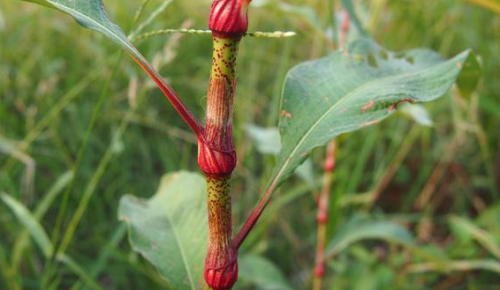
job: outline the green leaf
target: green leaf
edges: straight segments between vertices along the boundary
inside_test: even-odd
[[[239,268],[240,278],[256,285],[257,289],[268,290],[290,290],[293,288],[288,283],[279,269],[271,262],[264,257],[252,255],[246,255],[239,258]]]
[[[500,244],[496,240],[490,233],[479,227],[470,221],[464,218],[457,216],[451,216],[449,219],[450,225],[457,231],[459,231],[475,240],[492,254],[495,258],[500,259]]]
[[[337,231],[328,244],[326,250],[326,255],[329,256],[336,255],[353,244],[360,241],[376,239],[389,241],[411,246],[415,244],[415,240],[409,231],[403,227],[395,223],[387,221],[377,221],[356,217],[347,222],[342,228]]]
[[[3,192],[0,197],[5,204],[12,210],[16,217],[19,221],[27,230],[36,243],[43,253],[46,258],[51,257],[53,250],[53,246],[48,236],[43,228],[33,214],[22,204],[13,198]]]
[[[105,11],[104,6],[101,0],[21,0],[24,1],[41,4],[69,14],[82,26],[99,32],[103,34],[121,46],[134,55],[139,53],[130,43],[121,28],[110,21]]]
[[[314,148],[323,145],[340,134],[354,131],[379,122],[394,112],[404,103],[414,103],[431,101],[444,95],[452,86],[461,72],[468,67],[468,63],[474,60],[474,57],[468,50],[447,61],[442,60],[439,55],[428,50],[418,49],[403,53],[389,52],[368,39],[361,39],[350,44],[346,51],[338,51],[325,58],[300,64],[289,72],[285,82],[281,105],[280,130],[283,147],[279,152],[268,190],[274,190],[303,162]]]
[[[469,62],[465,63],[466,69],[459,75],[457,83],[458,84],[458,88],[460,92],[463,97],[468,98],[476,89],[478,85],[482,71],[481,65],[476,58],[471,58]]]
[[[74,173],[72,171],[68,171],[61,175],[56,181],[54,185],[50,188],[45,196],[41,200],[38,204],[33,214],[33,218],[38,221],[43,217],[53,203],[56,198],[71,181],[74,177]],[[14,245],[12,252],[12,263],[14,267],[18,267],[21,261],[23,252],[26,247],[28,243],[28,237],[29,232],[25,230],[17,236]]]
[[[120,27],[110,21],[105,10],[103,2],[100,0],[20,0],[23,1],[32,2],[56,9],[70,15],[82,26],[92,30],[98,31],[120,46],[130,54],[142,64],[148,67],[150,71],[155,71],[149,63],[136,48],[132,45],[123,31]]]
[[[183,172],[169,174],[163,177],[158,191],[150,200],[142,200],[132,196],[126,196],[121,199],[119,209],[119,219],[127,223],[129,230],[129,238],[132,248],[157,267],[160,273],[173,289],[179,290],[190,289],[202,289],[204,285],[203,274],[203,268],[208,236],[207,228],[206,191],[204,178],[198,174]]]

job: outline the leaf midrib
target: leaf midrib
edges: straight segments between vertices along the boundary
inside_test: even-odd
[[[182,246],[183,244],[179,239],[178,231],[177,230],[174,222],[168,211],[166,211],[166,214],[167,218],[171,225],[174,235],[176,242],[177,243],[182,257],[184,266],[190,282],[191,288],[192,290],[196,290],[194,283],[193,278],[191,275],[190,269],[187,260],[187,258],[184,247]]]

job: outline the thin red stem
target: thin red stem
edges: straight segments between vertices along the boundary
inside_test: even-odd
[[[176,93],[156,71],[149,69],[145,63],[144,64],[145,60],[140,60],[133,56],[131,56],[139,65],[155,82],[170,102],[174,108],[179,114],[182,118],[192,130],[198,137],[198,138],[202,138],[204,133],[204,128],[192,114],[180,99]]]
[[[326,268],[326,258],[325,254],[326,236],[326,229],[329,218],[328,208],[329,204],[332,175],[335,169],[336,157],[335,159],[336,151],[336,140],[334,139],[327,145],[324,169],[323,187],[318,202],[318,209],[317,220],[318,224],[316,257],[314,273],[313,290],[321,290],[322,286],[323,278],[325,276]],[[343,20],[341,26],[341,32],[339,42],[339,47],[346,46],[350,25],[350,19],[348,13],[343,9]]]
[[[336,141],[332,140],[327,146],[325,163],[324,166],[324,170],[323,187],[318,202],[318,210],[317,219],[318,225],[317,244],[316,261],[314,273],[315,278],[313,284],[313,290],[320,290],[321,288],[322,280],[325,274],[326,269],[325,260],[326,228],[328,221],[328,210],[332,176],[335,166]]]
[[[342,10],[343,22],[342,20],[341,28],[341,32],[339,42],[339,46],[341,47],[345,45],[347,43],[350,26],[350,19],[349,15],[346,10]]]
[[[233,240],[234,246],[238,249],[246,238],[257,222],[268,203],[274,190],[277,178],[274,183],[269,186],[264,195],[259,202],[245,222],[245,223],[234,238]]]

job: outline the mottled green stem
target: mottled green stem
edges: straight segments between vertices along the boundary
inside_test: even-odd
[[[207,176],[216,177],[225,177],[230,176],[236,165],[236,156],[233,139],[233,103],[236,81],[235,68],[239,39],[232,39],[213,37],[213,54],[212,65],[207,98],[206,127],[203,135],[204,139],[199,140],[199,156],[198,163]]]
[[[235,68],[239,39],[233,39],[213,37],[213,59],[207,99],[206,127],[203,137],[199,142],[199,155],[198,162],[207,177],[208,203],[209,242],[205,266],[205,279],[210,289],[219,290],[231,289],[238,277],[237,250],[233,243],[232,236],[230,185],[231,174],[236,165],[236,154],[234,149],[232,120],[233,108],[233,101],[236,84]]]
[[[217,179],[207,178],[208,200],[209,243],[205,265],[205,278],[210,287],[214,289],[230,289],[236,281],[238,272],[237,259],[237,252],[232,242],[231,200],[230,193],[230,179]]]
[[[206,137],[208,142],[221,149],[226,150],[234,150],[233,141],[233,128],[232,123],[233,101],[236,83],[235,69],[236,63],[238,45],[239,41],[214,37],[213,40],[213,53],[211,74],[209,83],[208,100],[206,119]]]

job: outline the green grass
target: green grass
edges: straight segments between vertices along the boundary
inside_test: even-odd
[[[165,286],[155,269],[130,249],[123,226],[117,219],[118,200],[125,194],[147,197],[154,193],[163,174],[183,169],[197,170],[195,139],[164,98],[132,61],[120,55],[119,48],[104,38],[81,28],[70,18],[51,10],[17,1],[1,1],[0,6],[0,189],[36,213],[57,182],[70,170],[75,177],[63,185],[44,213],[35,216],[55,246],[63,245],[65,255],[49,262],[32,238],[27,239],[24,226],[4,203],[0,203],[0,289],[160,289]],[[353,216],[369,215],[376,219],[397,221],[407,226],[418,240],[418,247],[410,248],[374,241],[355,244],[330,261],[326,282],[330,289],[494,289],[500,285],[500,273],[489,270],[478,260],[499,263],[498,258],[472,233],[450,224],[450,214],[461,216],[484,230],[498,248],[500,241],[500,207],[498,191],[500,176],[500,139],[497,134],[500,123],[500,82],[500,15],[463,1],[357,1],[358,12],[375,40],[394,51],[428,46],[447,57],[471,47],[482,59],[483,78],[477,91],[466,101],[453,92],[436,103],[426,105],[435,123],[433,128],[421,127],[400,115],[380,124],[339,138],[339,152],[333,187],[331,234]],[[251,31],[295,30],[299,35],[291,39],[245,39],[241,46],[235,120],[239,165],[235,173],[234,194],[235,224],[242,223],[264,189],[273,159],[258,153],[245,132],[245,125],[276,126],[281,86],[287,70],[300,62],[327,54],[331,45],[319,30],[301,15],[266,6],[251,9]],[[244,245],[244,251],[264,255],[277,265],[296,289],[310,289],[316,238],[315,205],[310,189],[297,178],[287,182],[274,198],[275,211],[268,212]],[[137,46],[150,59],[163,58],[161,71],[197,116],[203,116],[211,53],[211,37],[192,35],[169,35],[142,41]],[[189,25],[205,30],[209,1],[174,1],[145,31]],[[139,1],[105,1],[111,18],[129,31],[133,26],[133,16],[139,5]],[[313,10],[324,27],[330,22],[324,1],[287,1]],[[313,153],[314,175],[320,179],[323,149]],[[370,201],[369,195],[385,176],[389,180],[376,201]],[[13,263],[15,249],[23,237],[27,242],[17,264]],[[399,151],[403,155],[392,176],[388,170]],[[162,1],[151,1],[144,13],[144,20]],[[430,192],[428,202],[419,207],[415,205],[425,192]],[[452,260],[461,262],[459,271],[453,270]],[[254,289],[244,282],[242,288]]]

